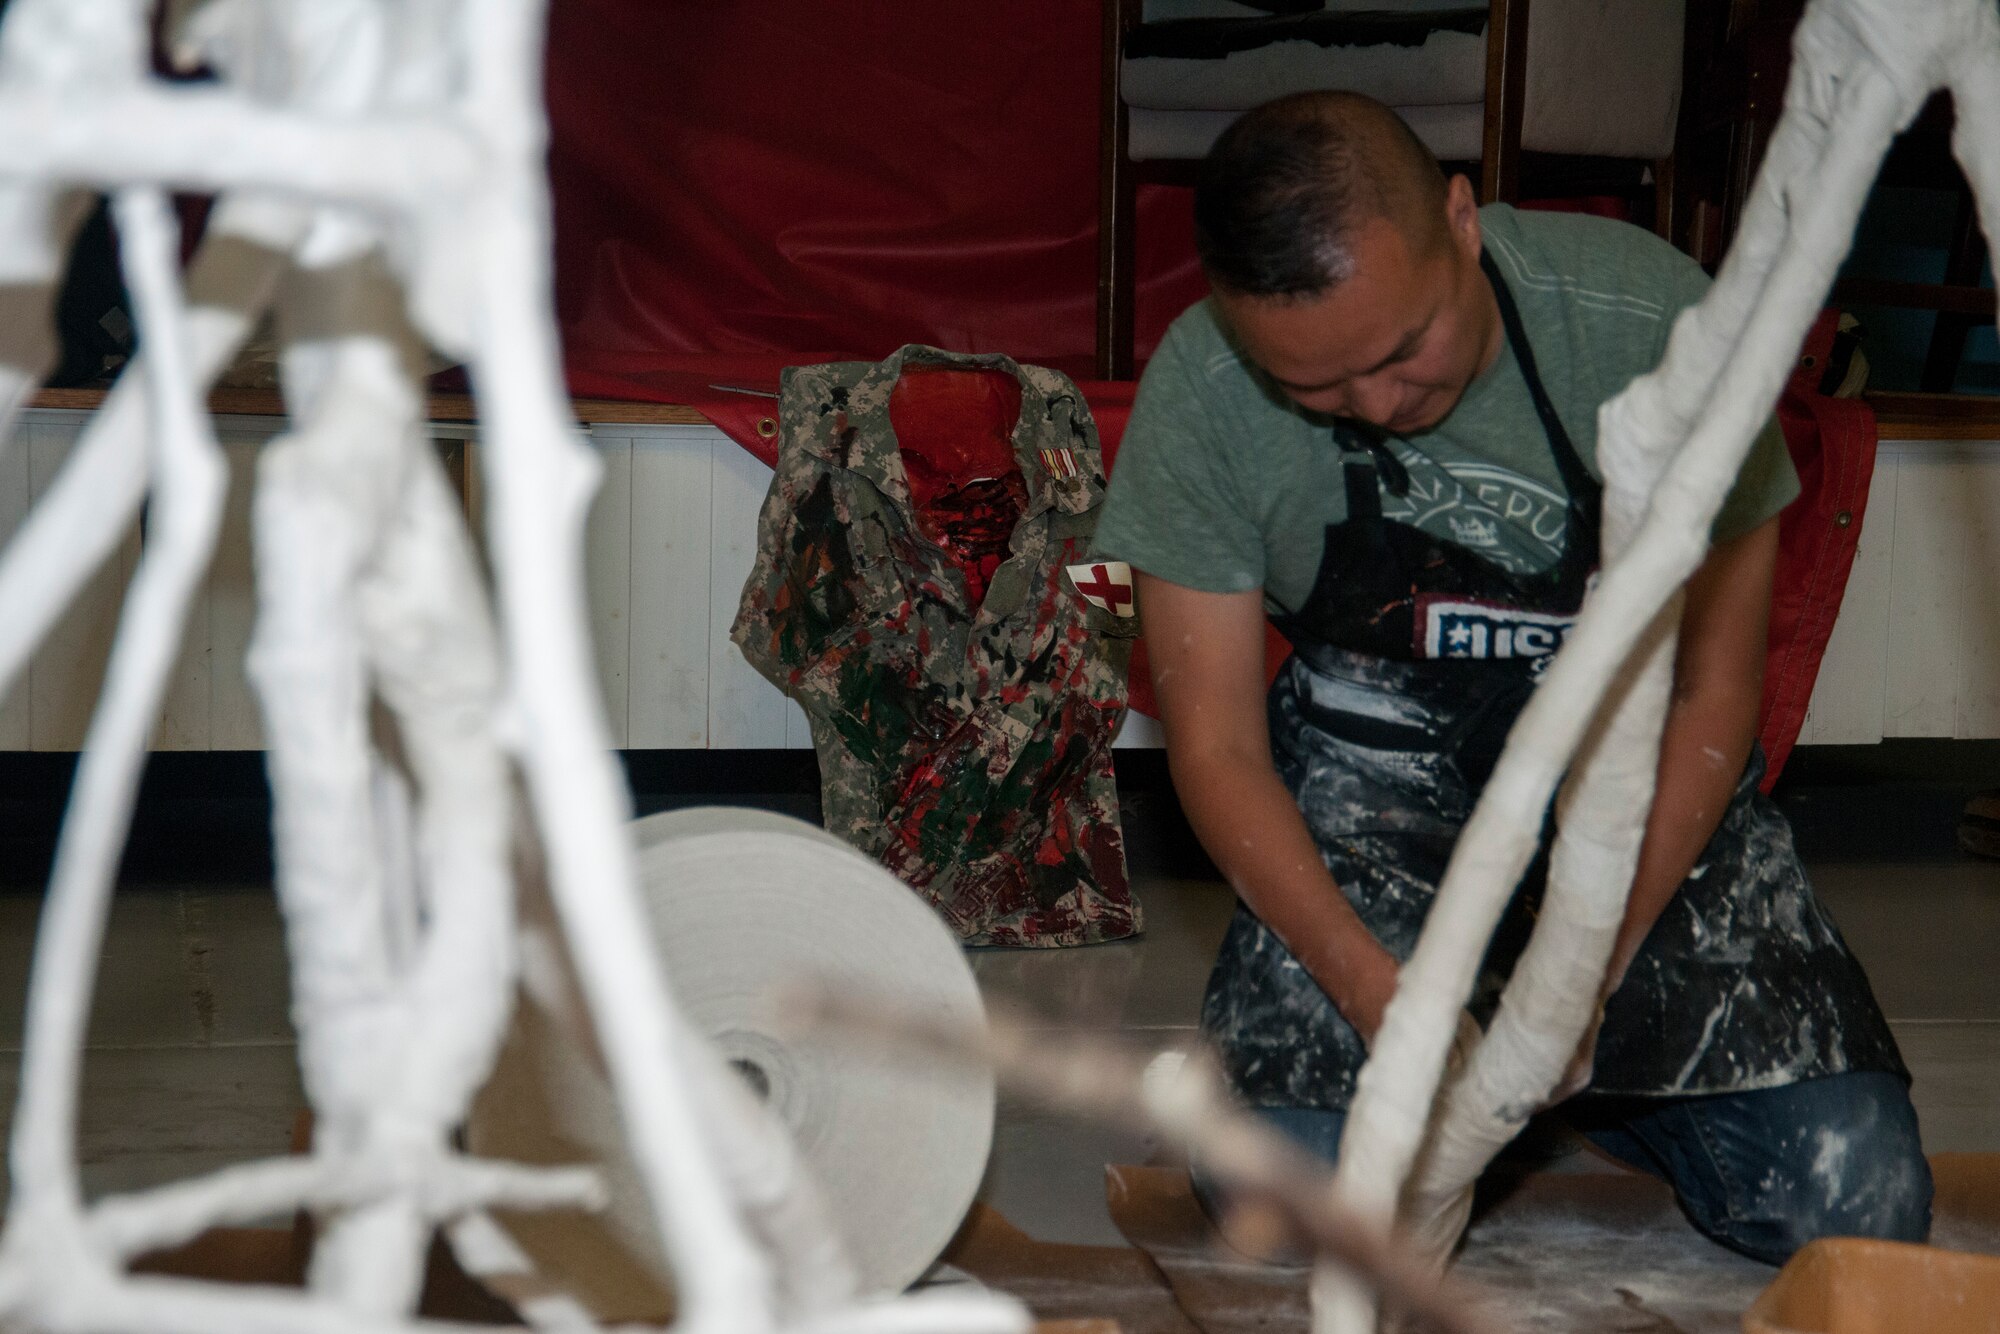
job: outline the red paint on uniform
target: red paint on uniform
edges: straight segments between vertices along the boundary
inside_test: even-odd
[[[1005,371],[919,365],[903,369],[890,395],[889,416],[910,489],[912,514],[922,535],[941,550],[964,579],[969,604],[977,607],[1006,552],[1013,532],[1027,508],[1028,490],[1017,461],[1012,437],[1020,411],[1021,383]]]

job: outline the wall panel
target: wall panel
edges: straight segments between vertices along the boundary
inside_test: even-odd
[[[1928,450],[1884,453],[1897,469],[1888,620],[1884,713],[1884,735],[1902,737],[1950,737],[1956,730],[1962,623],[1962,597],[1966,575],[1968,514],[1963,502],[1969,466],[1963,455],[1945,446]]]
[[[0,451],[0,544],[10,539],[28,511],[30,500],[30,447],[26,428],[18,428]],[[31,666],[0,694],[0,751],[26,751],[32,743],[31,706]]]
[[[2000,450],[1990,445],[1954,448],[1952,509],[1943,520],[1961,529],[1963,571],[1960,588],[1955,724],[1952,735],[1962,738],[2000,737]]]
[[[631,457],[630,630],[628,674],[628,745],[635,749],[700,748],[708,745],[710,657],[709,650],[712,549],[711,508],[713,455],[716,449],[737,447],[707,427],[657,427],[633,435]]]
[[[748,663],[728,634],[754,563],[757,516],[772,477],[771,470],[726,439],[715,448],[711,498],[711,563],[708,654],[709,672],[708,745],[717,748],[783,748],[790,744],[790,713],[798,708]]]
[[[31,748],[38,751],[67,751],[81,748],[98,697],[127,582],[136,560],[139,534],[136,522],[90,579],[34,655],[29,670]],[[49,489],[74,447],[83,423],[78,416],[66,414],[64,418],[30,421],[25,425],[29,496],[36,499]]]
[[[1802,744],[1856,744],[1880,742],[1884,734],[1884,702],[1898,470],[1895,457],[1879,455],[1846,592],[1821,665],[1800,739]]]
[[[612,746],[621,749],[627,747],[628,695],[627,691],[631,645],[630,624],[632,557],[632,438],[618,434],[593,434],[589,441],[602,466],[600,482],[587,517],[584,565],[590,628],[595,649],[598,681]]]
[[[218,432],[230,469],[222,530],[207,584],[208,665],[210,682],[207,748],[220,751],[262,749],[263,737],[259,705],[247,673],[247,656],[254,624],[256,595],[252,562],[252,501],[257,463],[263,443],[277,430],[277,422],[242,421]]]

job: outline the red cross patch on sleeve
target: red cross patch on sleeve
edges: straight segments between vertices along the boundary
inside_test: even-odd
[[[1066,566],[1066,573],[1076,589],[1091,605],[1123,617],[1133,616],[1136,610],[1133,577],[1129,564],[1121,561],[1107,561]]]

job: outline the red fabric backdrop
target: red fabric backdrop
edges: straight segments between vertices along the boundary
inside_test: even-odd
[[[686,354],[776,353],[878,359],[906,341],[992,352],[1083,374],[1092,353],[1096,269],[1098,5],[1066,0],[940,6],[933,0],[635,3],[631,0],[559,0],[552,8],[548,55],[559,313],[573,370],[622,374]],[[1141,201],[1140,351],[1204,288],[1193,261],[1186,191],[1149,186]]]

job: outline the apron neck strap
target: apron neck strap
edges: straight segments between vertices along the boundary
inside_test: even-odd
[[[1342,462],[1347,519],[1379,519],[1383,513],[1379,489],[1379,475],[1375,459],[1367,451],[1344,451]]]
[[[1513,352],[1565,485],[1574,499],[1588,494],[1598,485],[1583,464],[1545,388],[1517,305],[1506,282],[1488,251],[1482,250],[1479,263],[1494,293],[1508,342]]]

